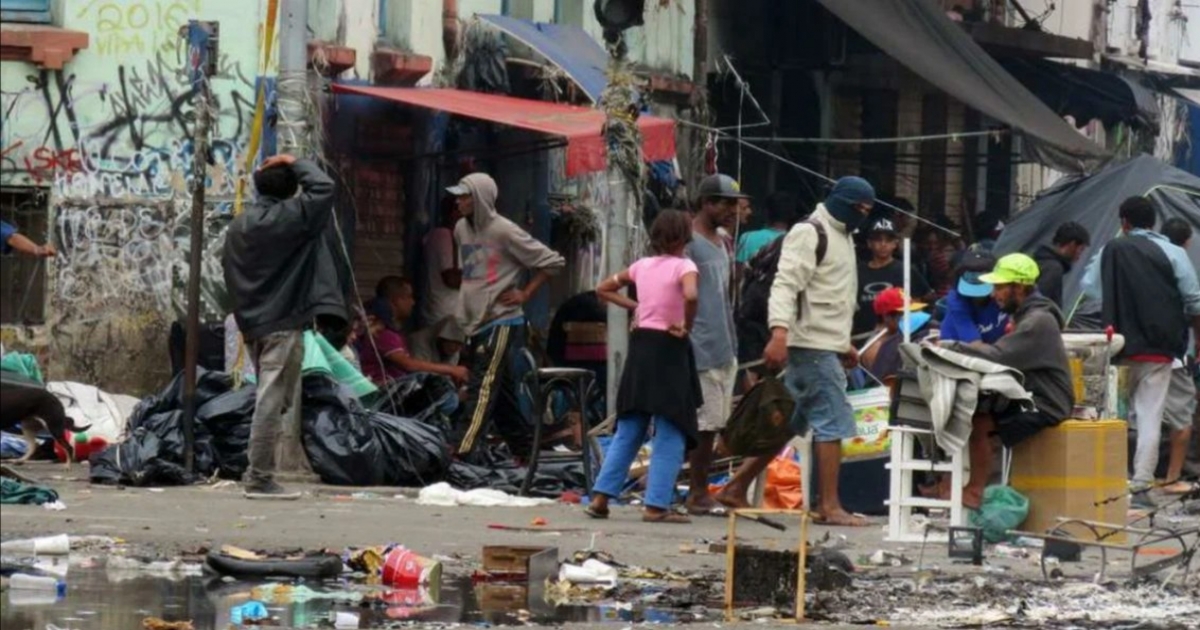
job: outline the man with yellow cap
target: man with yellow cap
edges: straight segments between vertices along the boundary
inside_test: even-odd
[[[981,342],[949,344],[951,349],[1020,371],[1023,375],[1026,389],[1031,393],[1035,408],[1024,408],[1015,404],[1001,405],[982,400],[974,418],[970,444],[971,472],[963,497],[964,506],[977,509],[994,467],[992,437],[998,437],[1005,446],[1010,447],[1044,429],[1058,424],[1071,415],[1075,402],[1067,354],[1062,336],[1065,319],[1055,302],[1036,291],[1039,265],[1029,256],[1017,253],[1005,256],[998,260],[992,272],[981,277],[981,281],[993,285],[993,299],[1013,320],[1013,330],[991,345]]]

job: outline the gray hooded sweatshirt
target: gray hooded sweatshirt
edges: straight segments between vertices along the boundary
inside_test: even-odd
[[[951,349],[982,358],[1022,372],[1025,386],[1032,395],[1038,409],[1059,420],[1070,418],[1075,402],[1068,357],[1062,335],[1065,318],[1054,302],[1039,293],[1030,297],[1013,316],[1015,328],[992,345],[979,347],[962,344],[950,344]]]
[[[455,229],[455,237],[459,244],[462,273],[461,298],[458,319],[463,331],[469,336],[475,335],[489,323],[523,316],[522,306],[504,306],[499,301],[501,293],[524,286],[523,275],[528,270],[555,274],[565,266],[564,258],[533,237],[513,222],[499,214],[495,205],[498,193],[497,185],[491,177],[482,173],[474,173],[463,178],[459,183],[470,191],[473,201],[473,217],[459,221]]]

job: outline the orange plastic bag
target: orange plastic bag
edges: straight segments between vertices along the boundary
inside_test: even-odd
[[[802,474],[800,466],[793,457],[790,448],[782,454],[773,459],[767,468],[766,483],[764,491],[764,504],[766,508],[777,509],[799,509],[804,506],[803,487],[801,482]]]

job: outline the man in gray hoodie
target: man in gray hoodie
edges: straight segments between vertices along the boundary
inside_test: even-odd
[[[948,344],[951,349],[1020,371],[1024,377],[1024,385],[1031,394],[1036,409],[1020,409],[1013,405],[987,413],[976,413],[969,445],[971,462],[970,478],[963,494],[963,505],[977,510],[981,505],[983,492],[992,473],[994,463],[992,437],[998,437],[1005,446],[1010,447],[1046,428],[1057,425],[1070,416],[1075,403],[1068,358],[1062,335],[1065,318],[1055,303],[1037,291],[1037,283],[1040,273],[1038,263],[1025,254],[1010,254],[998,260],[993,271],[981,277],[982,281],[993,285],[993,299],[1012,317],[1013,329],[993,344],[981,342]]]
[[[464,358],[471,369],[457,454],[464,455],[473,452],[486,438],[489,421],[495,418],[497,431],[515,455],[523,457],[531,453],[531,422],[519,402],[520,383],[529,367],[521,355],[526,343],[527,329],[523,306],[550,277],[564,267],[565,259],[496,211],[498,188],[491,176],[474,172],[446,190],[458,199],[460,212],[464,217],[455,226],[455,237],[460,249],[462,280],[458,321],[467,337]],[[521,287],[527,271],[533,276]]]

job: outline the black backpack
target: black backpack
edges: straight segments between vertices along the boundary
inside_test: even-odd
[[[764,247],[751,258],[744,273],[736,316],[739,321],[766,326],[768,317],[768,304],[771,288],[777,272],[783,245],[786,235],[782,235]],[[816,252],[817,266],[821,265],[826,257],[828,245],[828,237],[823,224],[811,218],[803,222],[814,226],[818,237]]]

